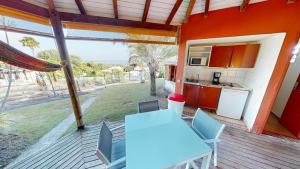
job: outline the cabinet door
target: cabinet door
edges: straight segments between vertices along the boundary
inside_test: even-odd
[[[198,85],[184,84],[184,87],[183,94],[186,100],[186,105],[193,106],[193,107],[197,107],[198,103],[198,99],[199,87]]]
[[[233,46],[213,46],[212,48],[210,60],[209,65],[209,67],[229,67],[232,54],[233,50]]]
[[[198,107],[203,108],[211,109],[216,110],[218,105],[220,95],[221,91],[221,88],[214,87],[210,87],[200,86],[199,90],[198,103]]]
[[[235,68],[252,68],[256,65],[255,64],[258,52],[260,45],[258,44],[252,44],[248,45],[238,45],[233,47],[233,51],[231,60],[230,65],[230,67]]]

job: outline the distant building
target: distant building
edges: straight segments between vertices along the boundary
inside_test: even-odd
[[[168,59],[164,60],[165,70],[165,75],[166,73],[165,78],[166,76],[164,87],[165,85],[165,89],[166,89],[170,92],[175,92],[176,73],[177,65],[177,56],[172,56],[174,57],[166,58]]]

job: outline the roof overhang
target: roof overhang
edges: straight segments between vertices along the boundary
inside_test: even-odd
[[[168,36],[177,36],[177,26],[155,23],[143,22],[121,19],[103,17],[77,14],[73,13],[59,12],[60,19],[67,28],[73,29],[96,30],[100,31],[119,32],[124,33],[143,34],[147,35]],[[5,1],[0,1],[0,14],[3,15],[34,22],[42,24],[49,25],[50,23],[49,18],[49,14],[48,9],[32,4],[23,1],[11,0]]]

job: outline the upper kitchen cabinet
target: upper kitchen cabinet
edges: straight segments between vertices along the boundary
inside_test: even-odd
[[[230,67],[233,68],[253,68],[255,65],[256,60],[257,56],[260,46],[259,44],[250,44],[248,45],[241,45],[233,46],[233,51],[230,63]]]
[[[226,68],[230,66],[230,61],[232,56],[233,50],[233,46],[213,46],[211,52],[210,61],[209,63],[209,67],[222,67]]]

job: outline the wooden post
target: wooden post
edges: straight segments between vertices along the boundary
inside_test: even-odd
[[[70,96],[72,103],[73,108],[76,119],[78,129],[82,129],[84,128],[84,124],[83,123],[81,109],[78,97],[76,90],[76,87],[72,69],[71,64],[66,46],[65,40],[64,38],[63,29],[59,14],[55,9],[54,5],[53,0],[48,0],[49,12],[51,24],[52,25],[57,45],[61,60],[61,64],[63,65],[63,68]]]

